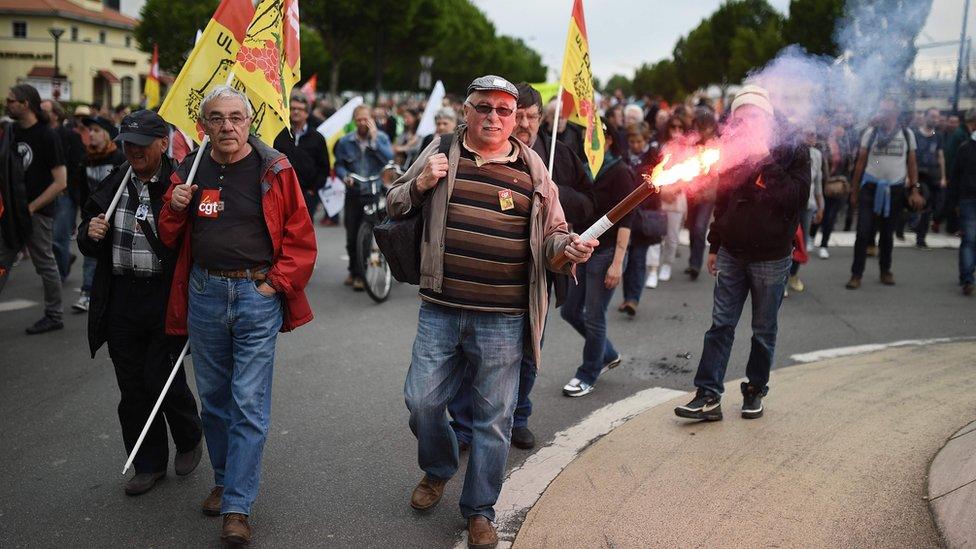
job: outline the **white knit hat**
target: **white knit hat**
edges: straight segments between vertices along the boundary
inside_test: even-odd
[[[739,107],[746,105],[752,105],[761,109],[770,115],[774,115],[774,110],[769,97],[769,92],[764,88],[754,85],[746,85],[737,93],[732,103],[731,111],[734,113]]]

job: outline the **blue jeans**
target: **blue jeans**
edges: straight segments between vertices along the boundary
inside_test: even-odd
[[[63,193],[55,199],[56,211],[54,217],[52,246],[62,283],[70,273],[71,237],[76,227],[77,208],[74,202],[67,193]]]
[[[690,251],[689,266],[699,271],[702,269],[704,252],[707,246],[707,233],[715,205],[714,202],[701,202],[690,207],[688,212],[690,235]]]
[[[280,296],[265,297],[257,291],[255,282],[245,279],[231,279],[211,276],[194,264],[191,273],[189,295],[188,331],[201,407],[201,417],[216,484],[224,487],[220,513],[240,513],[248,515],[258,492],[261,472],[261,459],[270,423],[272,377],[277,335],[282,325],[282,306]]]
[[[83,272],[82,291],[90,293],[92,289],[97,265],[97,259],[85,256],[83,263]]]
[[[623,296],[625,301],[632,301],[639,304],[645,284],[647,272],[646,261],[649,246],[644,246],[632,244],[628,247],[627,264],[622,276]]]
[[[487,313],[454,308],[421,302],[418,327],[404,389],[405,402],[410,414],[409,425],[418,440],[418,464],[428,477],[441,480],[450,479],[457,472],[459,458],[457,439],[449,424],[446,409],[462,384],[467,371],[471,371],[473,440],[460,501],[461,514],[467,519],[478,514],[494,521],[494,507],[501,489],[509,448],[526,324],[526,314]]]
[[[753,333],[746,374],[750,384],[765,390],[769,379],[769,374],[773,361],[777,330],[777,319],[791,262],[790,255],[779,260],[748,262],[736,258],[724,248],[720,248],[717,258],[717,267],[719,271],[714,290],[713,323],[705,335],[702,354],[694,381],[695,387],[720,396],[724,390],[724,379],[733,343],[736,328],[747,297],[751,295]]]
[[[614,249],[597,250],[587,262],[577,266],[577,274],[578,284],[569,286],[566,300],[561,309],[561,316],[584,338],[583,361],[577,370],[575,377],[591,385],[595,383],[604,365],[617,358],[619,354],[607,336],[607,309],[615,289],[605,288],[604,279],[613,259]]]
[[[976,199],[961,199],[958,204],[960,215],[960,221],[962,237],[960,245],[959,258],[960,284],[974,284],[974,269],[976,269]]]

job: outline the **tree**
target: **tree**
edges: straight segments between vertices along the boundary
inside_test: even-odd
[[[625,96],[630,96],[633,92],[633,84],[631,80],[625,76],[616,73],[615,75],[611,76],[603,88],[602,88],[606,94],[613,94],[618,89],[622,90]]]
[[[197,30],[203,30],[209,22],[218,5],[218,0],[147,0],[140,12],[140,23],[135,27],[134,35],[141,51],[151,52],[154,45],[158,45],[160,68],[172,74],[178,74],[193,46]]]
[[[633,93],[638,96],[649,95],[659,95],[667,101],[672,102],[680,100],[686,93],[679,78],[675,63],[666,59],[652,65],[644,64],[636,70],[633,82]]]
[[[743,80],[751,70],[764,66],[777,55],[777,54],[785,45],[779,29],[775,22],[769,22],[767,25],[757,30],[751,28],[741,27],[737,30],[730,45],[731,53],[729,72],[730,81],[738,82]]]
[[[361,3],[353,0],[333,0],[329,2],[305,2],[301,7],[301,20],[317,32],[320,37],[325,50],[331,59],[329,77],[329,94],[334,98],[338,96],[340,72],[343,64],[354,53],[359,53],[357,46],[362,47],[365,34],[360,15]]]
[[[787,44],[797,44],[804,48],[808,53],[836,57],[840,54],[838,45],[835,39],[835,31],[837,22],[844,14],[844,7],[847,0],[791,0],[789,8],[789,16],[784,25],[783,36]]]

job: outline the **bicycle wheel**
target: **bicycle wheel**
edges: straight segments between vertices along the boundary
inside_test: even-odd
[[[360,227],[357,246],[363,274],[365,290],[369,297],[378,303],[385,301],[389,296],[392,286],[392,274],[385,258],[380,251],[373,235],[371,223],[363,223]]]

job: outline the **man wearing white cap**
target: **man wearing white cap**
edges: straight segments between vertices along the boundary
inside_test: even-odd
[[[766,393],[777,333],[777,318],[791,262],[793,243],[801,211],[806,208],[810,187],[810,154],[782,118],[776,117],[767,91],[757,86],[746,86],[736,96],[732,105],[731,125],[724,141],[736,144],[736,150],[724,150],[725,161],[732,161],[734,166],[723,174],[719,186],[713,223],[708,238],[710,245],[707,268],[717,279],[714,292],[713,323],[705,335],[702,355],[694,382],[698,392],[691,402],[674,410],[682,418],[713,421],[722,420],[721,396],[736,327],[747,297],[751,295],[753,336],[746,371],[747,381],[741,385],[743,396],[742,417],[751,420],[763,415],[762,399]]]

